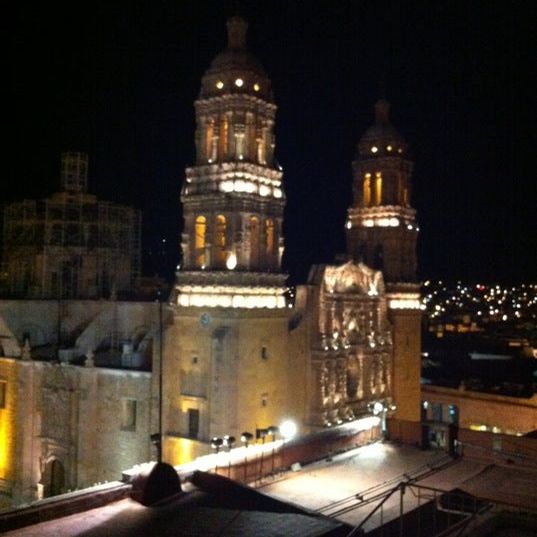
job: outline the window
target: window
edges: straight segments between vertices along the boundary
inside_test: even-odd
[[[443,409],[442,404],[437,403],[433,403],[432,406],[432,417],[433,421],[438,422],[443,422]]]
[[[268,360],[268,352],[267,347],[263,346],[261,350],[261,358],[264,360]]]
[[[220,147],[220,160],[226,160],[228,155],[227,156],[228,146],[228,136],[229,130],[228,119],[226,115],[222,115],[220,123],[220,135],[219,139]]]
[[[203,268],[205,265],[205,248],[206,226],[206,218],[203,216],[197,216],[195,223],[195,251],[196,263],[198,267]]]
[[[272,256],[274,248],[274,223],[272,219],[267,219],[265,223],[266,229],[266,254],[269,259]]]
[[[249,225],[250,237],[250,268],[257,267],[259,260],[259,219],[255,216],[251,216]]]
[[[266,407],[268,404],[268,393],[262,393],[261,396],[261,405],[262,407]]]
[[[459,424],[459,410],[457,406],[455,405],[449,405],[448,409],[449,415],[449,423],[451,423],[458,426]]]
[[[190,408],[188,411],[188,437],[194,439],[198,438],[199,430],[199,410]]]
[[[212,160],[212,155],[213,151],[212,149],[213,145],[214,127],[214,120],[210,119],[207,123],[206,128],[206,156],[209,162],[213,161]]]
[[[136,431],[136,411],[137,401],[132,399],[121,399],[121,430],[128,431]]]
[[[222,267],[225,266],[227,256],[226,253],[226,218],[222,215],[217,215],[216,219],[215,234],[215,247],[216,249],[215,260],[218,266]]]
[[[6,408],[7,386],[7,381],[0,380],[0,409]]]
[[[367,173],[364,178],[363,187],[363,203],[365,207],[367,207],[371,205],[371,174]]]
[[[375,176],[376,180],[375,182],[376,184],[375,190],[376,196],[376,205],[381,205],[382,203],[382,176],[381,172],[376,172]]]

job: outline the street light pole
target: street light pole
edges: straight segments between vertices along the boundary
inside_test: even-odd
[[[162,303],[161,290],[159,286],[158,292],[159,310],[159,405],[158,409],[159,417],[159,432],[158,455],[158,463],[162,462],[162,443],[163,437],[162,422],[163,378],[163,334],[162,311]]]

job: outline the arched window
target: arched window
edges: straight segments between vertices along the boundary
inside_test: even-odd
[[[195,253],[196,265],[201,268],[205,266],[206,259],[205,258],[206,234],[206,218],[203,216],[197,216],[195,223]]]
[[[250,267],[256,267],[259,262],[259,248],[260,244],[259,231],[259,219],[255,216],[251,216],[249,224],[250,238]]]
[[[273,254],[274,250],[274,223],[272,219],[268,219],[265,221],[266,247],[266,255],[269,260]]]
[[[375,177],[376,178],[375,185],[375,189],[376,197],[375,201],[377,206],[382,204],[382,176],[381,172],[376,172]]]
[[[226,160],[228,156],[228,140],[229,130],[228,119],[226,115],[222,115],[220,123],[220,135],[219,139],[220,145],[220,160]]]
[[[365,207],[367,207],[371,205],[371,175],[370,173],[366,173],[364,178],[363,187],[363,203]]]
[[[216,219],[215,234],[215,260],[217,265],[221,267],[225,266],[226,260],[226,218],[222,215],[217,215]]]
[[[206,127],[206,157],[209,162],[212,158],[213,148],[214,126],[214,121],[212,118],[208,120]]]

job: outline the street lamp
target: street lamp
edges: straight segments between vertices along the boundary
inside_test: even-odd
[[[253,434],[249,432],[243,432],[241,435],[241,440],[245,445],[245,447],[248,447],[249,443],[253,438]]]
[[[215,474],[217,473],[218,463],[218,455],[220,448],[223,444],[223,439],[219,437],[213,437],[211,441],[211,447],[216,450],[215,465]]]
[[[274,474],[274,468],[275,450],[275,446],[276,436],[280,429],[276,426],[272,425],[270,426],[269,426],[267,430],[268,434],[272,436],[272,440],[271,467],[271,473]]]
[[[387,435],[387,421],[386,419],[388,410],[392,408],[387,406],[383,401],[377,401],[369,404],[369,407],[375,416],[380,416],[381,420],[381,426],[382,440],[386,439]]]
[[[260,428],[256,429],[256,439],[262,438],[262,445],[264,445],[265,441],[265,439],[268,433],[268,429],[258,429]],[[259,480],[261,480],[263,476],[263,461],[264,451],[262,447],[261,452],[260,462],[259,473]]]
[[[280,433],[284,440],[289,440],[293,438],[297,433],[297,427],[296,423],[291,420],[285,420],[280,424],[279,429]]]
[[[236,440],[234,436],[226,435],[225,435],[223,439],[223,444],[228,447],[228,478],[230,478],[231,468],[231,457],[230,453]]]
[[[253,438],[253,434],[249,432],[246,431],[241,434],[241,442],[243,442],[245,448],[244,470],[244,481],[246,484],[247,478],[247,449],[249,445],[249,443]]]

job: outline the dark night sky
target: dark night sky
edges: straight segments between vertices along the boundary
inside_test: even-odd
[[[535,41],[537,10],[528,2],[450,2],[294,1],[282,2],[242,1],[240,12],[250,23],[249,44],[272,78],[277,104],[277,158],[283,167],[287,196],[285,265],[295,281],[304,279],[311,262],[329,261],[344,248],[343,224],[351,197],[351,165],[357,141],[373,120],[372,107],[383,79],[392,108],[392,121],[408,141],[415,161],[413,204],[420,220],[419,261],[421,277],[511,282],[537,280],[537,201],[535,165],[536,132]],[[62,150],[82,150],[90,152],[90,190],[102,197],[143,209],[145,250],[152,248],[165,236],[171,249],[166,269],[170,275],[178,258],[181,217],[178,197],[185,167],[193,162],[194,104],[203,71],[226,43],[225,19],[234,12],[235,1],[175,1],[143,3],[129,2],[76,2],[66,9],[52,3],[20,8],[10,28],[9,69],[10,102],[5,102],[14,119],[8,127],[7,166],[2,183],[2,201],[47,195],[58,188],[59,155]]]

